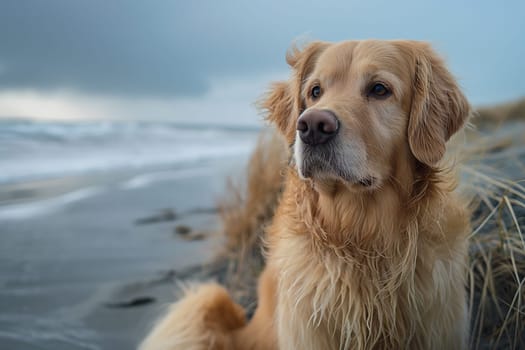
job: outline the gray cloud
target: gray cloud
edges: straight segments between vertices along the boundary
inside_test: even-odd
[[[45,1],[5,0],[0,3],[0,90],[26,88],[45,90],[66,88],[94,94],[145,96],[193,96],[203,94],[209,89],[210,79],[225,77],[240,77],[285,70],[284,54],[291,41],[302,36],[335,41],[350,38],[396,38],[405,37],[433,41],[448,57],[455,71],[466,83],[467,91],[481,99],[510,91],[525,91],[522,63],[525,57],[525,49],[522,44],[525,36],[520,17],[525,7],[518,2],[502,5],[478,4],[470,6],[449,0],[431,5],[413,0],[402,4],[389,1],[362,2],[324,1],[305,7],[304,1],[280,2],[275,0],[261,1],[183,1],[93,0],[87,1],[53,0]]]
[[[236,22],[236,16],[243,16],[247,13],[231,13],[236,7],[227,8],[217,2],[206,4],[180,2],[112,1],[35,1],[16,0],[1,3],[0,8],[0,62],[5,66],[0,85],[5,88],[38,88],[45,89],[67,87],[101,93],[164,95],[174,94],[178,95],[202,93],[207,89],[209,77],[214,75],[245,74],[252,71],[269,69],[282,59],[283,45],[279,47],[277,56],[269,47],[272,41],[266,35],[267,30],[261,26],[259,31],[251,27],[248,18]]]

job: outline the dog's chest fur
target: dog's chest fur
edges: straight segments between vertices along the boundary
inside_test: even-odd
[[[428,254],[423,243],[418,245],[419,254],[412,255],[376,255],[372,252],[361,252],[357,257],[340,250],[319,245],[308,235],[283,235],[273,250],[272,260],[279,275],[277,296],[278,302],[276,318],[278,331],[288,335],[281,337],[280,349],[388,349],[399,348],[408,349],[457,348],[463,344],[465,318],[463,274],[461,260],[464,255],[461,247],[450,255],[450,260],[423,260],[421,254]],[[441,334],[458,334],[454,339],[442,339]],[[450,285],[448,281],[460,282],[459,286]]]

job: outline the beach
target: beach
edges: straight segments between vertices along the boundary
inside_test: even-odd
[[[219,227],[216,209],[217,201],[223,193],[227,177],[239,175],[258,133],[243,133],[244,143],[239,144],[239,150],[232,154],[225,152],[211,156],[152,164],[142,167],[125,168],[117,167],[103,171],[63,172],[63,175],[25,177],[18,181],[5,182],[0,185],[0,311],[0,345],[4,349],[131,349],[136,347],[165,306],[176,299],[178,288],[176,271],[207,262],[214,256],[222,240],[215,234]]]

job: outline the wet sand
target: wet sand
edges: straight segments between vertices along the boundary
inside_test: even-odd
[[[224,189],[225,177],[243,166],[244,159],[223,160],[188,166],[182,169],[161,169],[145,174],[120,174],[48,181],[0,187],[0,311],[0,347],[4,349],[134,349],[165,305],[175,299],[177,288],[177,276],[173,271],[204,263],[210,259],[220,241],[216,236],[191,241],[174,231],[178,225],[190,227],[195,238],[203,238],[199,233],[216,231],[218,223],[214,209],[216,201]]]

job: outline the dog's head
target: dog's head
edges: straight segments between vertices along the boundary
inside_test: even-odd
[[[411,41],[386,41],[368,40],[336,43],[313,42],[301,50],[293,49],[287,56],[287,60],[293,71],[290,81],[275,83],[260,105],[268,111],[267,118],[276,125],[293,147],[293,156],[299,175],[320,183],[341,182],[351,189],[372,190],[381,186],[387,179],[392,178],[394,169],[400,157],[409,163],[421,163],[434,168],[444,156],[446,142],[465,122],[470,110],[469,104],[442,61],[426,43]]]

